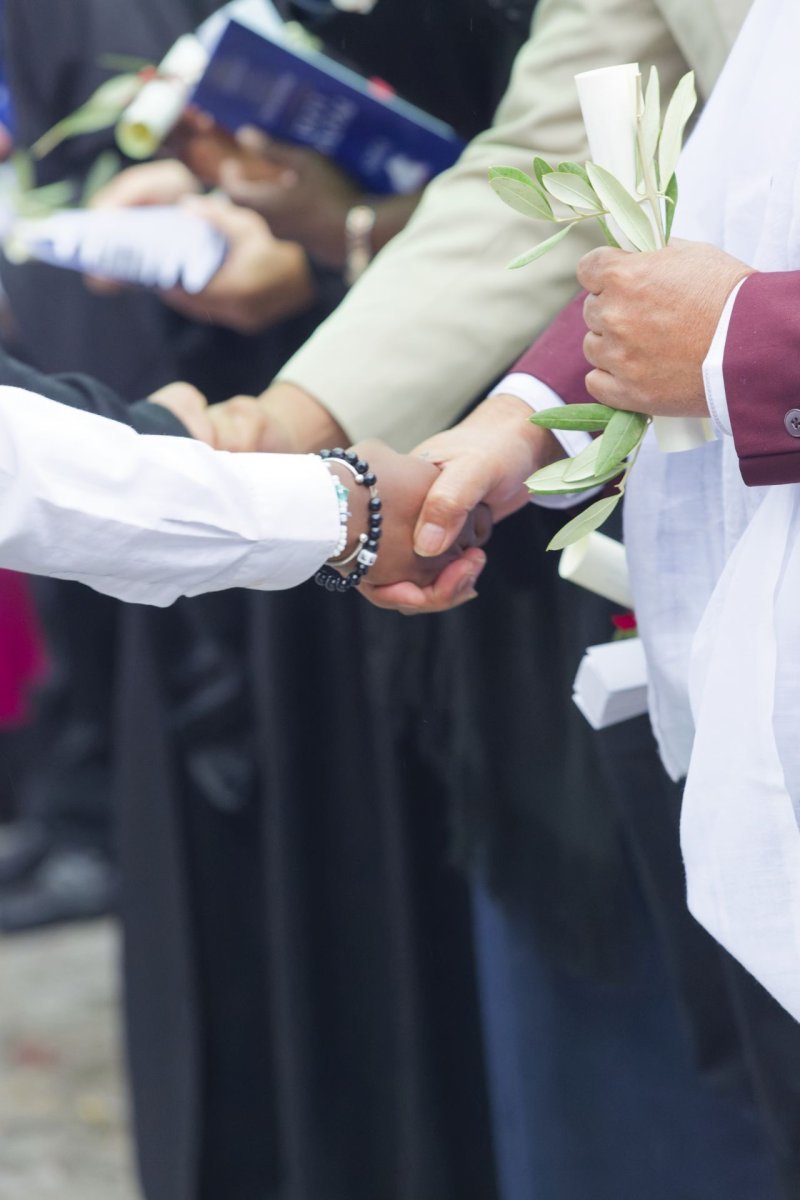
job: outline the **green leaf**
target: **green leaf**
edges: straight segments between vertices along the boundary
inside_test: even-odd
[[[619,249],[620,247],[619,243],[612,233],[605,219],[599,216],[597,220],[607,244],[613,248]]]
[[[597,458],[596,473],[601,474],[612,468],[620,470],[624,461],[641,440],[647,430],[648,418],[642,414],[618,411],[610,421],[599,441],[600,449]]]
[[[602,205],[590,183],[584,180],[581,176],[574,173],[559,170],[545,176],[544,187],[550,195],[568,206],[583,212],[592,212],[602,210]]]
[[[587,183],[589,183],[589,178],[585,167],[580,164],[570,161],[565,161],[558,164],[557,171],[560,173],[568,173],[573,174],[583,179]]]
[[[540,427],[550,429],[579,430],[592,432],[605,429],[617,410],[598,403],[559,405],[539,411],[530,417],[530,421]]]
[[[621,495],[616,495],[602,498],[581,512],[559,531],[549,543],[547,549],[552,551],[560,550],[580,540],[600,527],[611,514],[621,499]]]
[[[673,173],[665,192],[666,207],[665,222],[665,239],[668,243],[676,211],[678,198],[678,186],[677,175]]]
[[[553,211],[545,193],[532,178],[517,168],[500,168],[490,168],[489,177],[491,185],[501,200],[517,212],[536,219],[553,220]]]
[[[617,179],[606,170],[593,163],[587,163],[587,170],[592,184],[604,207],[636,249],[643,251],[652,251],[656,249],[655,237],[650,222],[637,201]]]
[[[544,176],[552,172],[554,168],[540,157],[536,157],[533,162],[534,174],[540,186],[543,186],[543,182]]]
[[[84,208],[89,205],[94,196],[100,191],[118,174],[121,164],[121,159],[112,149],[100,154],[89,170],[86,177],[81,198],[81,204]]]
[[[565,476],[572,466],[572,459],[566,458],[549,465],[534,473],[525,483],[528,490],[537,495],[565,495],[590,490],[613,480],[620,474],[619,467],[602,475],[594,475],[590,478],[576,481],[567,480]]]
[[[651,70],[645,95],[641,119],[641,153],[648,163],[653,161],[656,154],[660,130],[660,86],[657,68],[653,66]]]
[[[21,194],[18,198],[16,206],[19,216],[30,218],[46,216],[69,205],[73,199],[73,185],[68,181],[59,181]]]
[[[560,242],[571,230],[576,222],[573,222],[563,227],[550,237],[531,250],[508,263],[508,269],[518,269],[525,266],[546,254]]]
[[[565,472],[563,478],[565,483],[584,482],[593,479],[596,473],[596,464],[602,439],[598,438],[594,440],[586,447],[571,459],[570,465]]]
[[[98,131],[113,126],[141,89],[143,82],[139,75],[130,74],[118,76],[103,83],[83,106],[60,121],[35,142],[30,150],[36,158],[43,158],[65,140],[79,135]]]
[[[15,174],[18,192],[24,193],[33,190],[36,180],[32,156],[26,150],[16,150],[11,157],[11,164]]]
[[[679,82],[667,108],[660,138],[658,153],[659,181],[668,181],[672,179],[682,148],[684,131],[697,103],[693,71],[689,72]]]

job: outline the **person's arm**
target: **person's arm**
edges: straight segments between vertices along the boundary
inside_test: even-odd
[[[724,345],[723,368],[724,392],[730,424],[744,481],[751,486],[800,482],[800,391],[798,387],[800,355],[800,272],[754,274],[743,281],[733,304]]]
[[[552,160],[586,159],[588,152],[573,79],[576,72],[633,59],[658,65],[665,93],[674,87],[687,66],[653,0],[541,0],[530,39],[518,57],[508,91],[491,129],[473,141],[455,167],[430,185],[410,223],[380,255],[338,309],[280,372],[288,408],[299,391],[316,401],[351,438],[372,433],[403,449],[445,427],[492,382],[564,305],[573,293],[575,264],[597,235],[589,222],[575,230],[561,246],[528,270],[506,271],[508,261],[549,234],[553,228],[518,215],[501,204],[487,183],[489,167],[508,164],[529,171],[535,153]]]
[[[79,581],[122,599],[165,606],[179,597],[239,586],[268,590],[291,587],[310,577],[338,548],[343,529],[334,473],[351,492],[346,548],[355,548],[359,532],[367,528],[368,494],[335,462],[329,470],[317,456],[232,455],[185,438],[142,437],[129,427],[16,388],[0,387],[0,566]],[[472,589],[485,559],[474,547],[488,535],[486,523],[477,518],[455,553],[432,563],[414,556],[411,536],[420,505],[437,471],[431,465],[403,458],[377,442],[355,447],[377,473],[384,509],[378,560],[370,574],[376,585],[414,577],[418,586],[431,585],[442,572]]]
[[[129,404],[111,388],[89,376],[77,373],[65,373],[58,375],[49,375],[16,359],[0,345],[0,387],[20,388],[47,397],[63,405],[108,418],[130,426],[141,433],[185,436],[187,432],[185,425],[172,410],[164,405],[144,400]]]

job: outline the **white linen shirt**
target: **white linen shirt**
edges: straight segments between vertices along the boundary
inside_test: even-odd
[[[341,531],[335,482],[318,456],[230,454],[186,438],[140,435],[125,425],[69,407],[23,389],[0,387],[0,567],[78,581],[123,600],[166,606],[178,598],[233,587],[269,590],[293,587],[311,576],[334,551]]]

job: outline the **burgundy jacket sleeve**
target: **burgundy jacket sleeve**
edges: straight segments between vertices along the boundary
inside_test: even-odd
[[[734,304],[724,352],[723,372],[730,419],[743,480],[750,486],[800,482],[800,272],[757,273],[745,279]]]
[[[583,304],[587,293],[583,292],[570,303],[510,370],[534,376],[550,387],[566,403],[580,403],[593,402],[585,387],[585,378],[591,367],[583,353],[583,342],[587,329],[583,317]]]

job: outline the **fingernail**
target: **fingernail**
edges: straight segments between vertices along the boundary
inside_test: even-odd
[[[474,589],[477,582],[477,576],[469,576],[462,581],[456,590],[456,594],[461,598],[462,597],[471,599],[477,597],[477,591]]]
[[[446,532],[444,527],[429,523],[423,525],[416,539],[416,550],[419,555],[433,557],[443,552],[446,539]]]

